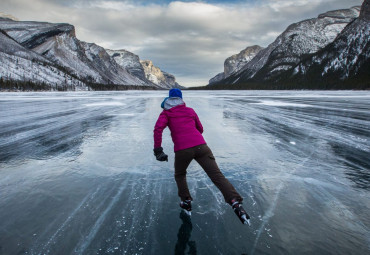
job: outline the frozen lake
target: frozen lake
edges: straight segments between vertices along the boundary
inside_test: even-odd
[[[223,202],[223,197],[196,162],[192,162],[188,170],[189,187],[194,199],[192,220],[181,216],[173,173],[173,145],[167,128],[164,133],[163,147],[169,158],[169,162],[158,162],[153,155],[153,127],[161,111],[160,104],[168,92],[128,92],[35,93],[0,93],[0,254],[185,254],[326,254],[370,254],[370,92],[327,92],[219,91],[213,92],[183,91],[184,101],[197,112],[204,128],[204,136],[222,171],[244,198],[244,206],[251,217],[251,227],[242,225],[229,206]]]

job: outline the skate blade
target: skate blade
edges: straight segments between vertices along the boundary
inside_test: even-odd
[[[250,220],[249,219],[243,222],[245,223],[243,224],[251,226]]]
[[[191,211],[190,211],[183,209],[184,212],[189,216],[191,216]]]
[[[241,217],[243,222],[243,224],[249,224],[247,225],[251,226],[250,219],[247,218],[246,215],[242,215]]]

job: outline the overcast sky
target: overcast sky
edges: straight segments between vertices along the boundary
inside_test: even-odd
[[[92,42],[109,49],[125,49],[138,55],[143,60],[152,60],[154,64],[163,70],[174,75],[180,84],[186,86],[206,85],[209,79],[218,73],[223,71],[223,63],[226,58],[241,51],[248,46],[256,45],[267,46],[292,23],[306,19],[316,17],[321,13],[331,10],[347,8],[362,4],[362,0],[235,0],[179,1],[157,0],[152,1],[136,0],[75,0],[0,0],[0,12],[12,15],[21,20],[46,21],[56,23],[69,23],[75,26],[77,38],[83,41]]]

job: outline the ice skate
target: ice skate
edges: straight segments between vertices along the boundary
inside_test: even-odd
[[[187,215],[191,216],[191,211],[192,209],[191,204],[191,200],[185,200],[180,202],[180,206]]]
[[[250,227],[250,217],[244,209],[239,201],[233,200],[232,199],[232,204],[231,204],[233,209],[235,213],[243,224],[248,224]]]

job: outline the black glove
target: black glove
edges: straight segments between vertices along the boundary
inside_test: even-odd
[[[155,155],[157,160],[160,161],[168,161],[168,155],[167,155],[163,152],[163,148],[161,147],[157,147],[159,148],[154,148],[154,155]]]

